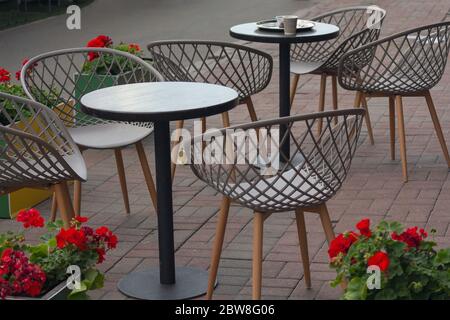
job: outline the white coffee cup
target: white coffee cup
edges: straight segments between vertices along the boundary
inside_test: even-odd
[[[283,16],[284,34],[287,35],[295,35],[297,32],[297,23],[298,17],[293,15],[285,15],[287,16]]]

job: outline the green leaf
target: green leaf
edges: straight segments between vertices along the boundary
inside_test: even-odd
[[[398,297],[397,296],[393,289],[387,288],[386,289],[382,289],[375,295],[375,299],[378,300],[394,300]]]
[[[437,253],[434,259],[434,263],[439,266],[450,264],[450,248],[446,248],[439,251]]]
[[[78,289],[73,289],[69,294],[67,298],[70,300],[84,300],[88,298],[86,292],[88,289],[83,280],[80,284],[80,288]]]
[[[356,277],[351,279],[351,280],[348,284],[345,292],[343,298],[346,300],[365,300],[367,295],[367,287],[366,282],[365,280],[358,277]]]

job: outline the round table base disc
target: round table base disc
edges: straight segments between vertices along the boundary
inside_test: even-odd
[[[152,268],[142,271],[133,272],[127,275],[120,280],[117,286],[120,291],[128,297],[146,300],[176,300],[193,298],[205,294],[207,290],[208,277],[208,273],[202,270],[185,267],[176,267],[176,283],[172,285],[166,285],[160,284],[160,279],[159,268]]]

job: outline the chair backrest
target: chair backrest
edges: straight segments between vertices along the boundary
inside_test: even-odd
[[[68,127],[74,127],[109,122],[98,118],[89,116],[80,111],[80,100],[83,95],[94,90],[105,87],[133,83],[157,81],[163,81],[162,76],[150,65],[138,57],[129,53],[108,48],[73,48],[44,53],[29,60],[23,67],[21,73],[21,83],[28,97],[36,101],[40,101],[55,111]]]
[[[86,180],[85,164],[82,155],[61,121],[53,111],[39,103],[0,92],[0,192],[22,187],[47,185],[67,180]]]
[[[310,207],[324,203],[338,191],[346,177],[356,148],[364,112],[360,109],[348,109],[267,120],[228,128],[206,133],[190,141],[190,149],[191,168],[196,176],[218,191],[245,206],[261,212],[289,211],[301,207]],[[290,156],[277,151],[287,137],[290,137]],[[319,137],[315,134],[314,126],[322,120],[325,128]],[[280,166],[274,165],[280,156]],[[338,124],[334,125],[334,118],[338,118]],[[206,147],[201,141],[206,141]]]
[[[147,46],[153,59],[155,68],[169,81],[203,82],[223,85],[235,89],[239,94],[241,100],[259,92],[268,86],[271,78],[273,63],[272,57],[268,54],[255,49],[240,45],[231,43],[197,40],[154,41]]]
[[[337,67],[341,56],[347,51],[358,47],[373,41],[377,40],[380,34],[382,24],[386,15],[386,11],[376,6],[355,6],[332,11],[310,19],[310,20],[337,25],[340,30],[338,37],[327,41],[294,45],[291,49],[291,59],[294,61],[304,61],[323,62],[322,69],[333,71],[337,72]]]
[[[342,87],[351,90],[389,94],[410,94],[428,90],[438,83],[442,76],[447,62],[450,46],[450,22],[447,21],[412,29],[381,39],[346,53],[340,61],[339,72],[339,81]],[[362,62],[368,54],[374,55],[369,64]]]

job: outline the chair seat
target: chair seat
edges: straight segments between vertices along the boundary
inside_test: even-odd
[[[323,182],[309,174],[305,170],[291,169],[278,176],[271,177],[264,179],[258,181],[254,184],[247,182],[237,184],[229,183],[225,186],[224,191],[229,197],[245,206],[259,210],[263,212],[270,211],[279,211],[288,210],[300,207],[306,207],[315,205],[321,203],[332,195],[332,191],[325,186]]]
[[[77,145],[85,148],[102,149],[107,149],[123,147],[137,142],[148,136],[153,130],[153,128],[148,128],[130,124],[114,122],[110,123],[83,126],[74,128],[69,128],[69,131]]]
[[[307,74],[313,72],[317,70],[322,66],[324,62],[320,62],[300,61],[291,61],[290,70],[291,73],[298,74]]]
[[[57,180],[61,178],[59,173],[55,170],[52,170],[53,164],[50,164],[48,160],[44,158],[40,158],[38,162],[34,159],[28,159],[28,163],[19,160],[15,162],[15,166],[8,166],[11,171],[17,172],[17,175],[23,175],[23,172],[27,172],[26,175],[28,183],[21,182],[25,185],[32,186],[39,182],[39,180]],[[73,154],[71,155],[63,156],[63,158],[81,180],[86,181],[87,179],[87,171],[84,160],[81,155]],[[9,188],[8,181],[2,181],[2,184]],[[11,180],[11,187],[16,186],[15,180]],[[62,165],[58,164],[58,170],[64,170]],[[52,162],[60,162],[56,160],[52,157]],[[8,173],[12,175],[12,172]]]

